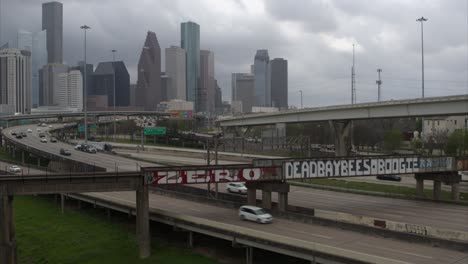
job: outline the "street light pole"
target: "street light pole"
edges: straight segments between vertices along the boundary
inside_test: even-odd
[[[112,61],[113,69],[113,109],[114,113],[113,128],[113,137],[114,143],[116,140],[116,94],[115,75],[115,54],[116,50],[114,49],[112,50],[113,58],[113,63]]]
[[[301,109],[303,109],[303,91],[301,90],[299,91],[301,95]]]
[[[423,33],[423,22],[427,21],[429,19],[422,17],[420,18],[415,21],[420,22],[421,22],[421,43],[422,61],[422,98],[426,97],[425,96],[424,91],[424,50]]]
[[[87,37],[86,33],[89,28],[90,30],[90,27],[86,25],[79,27],[84,30],[84,71],[83,69],[84,75],[84,96],[85,94],[84,102],[84,121],[85,139],[85,143],[89,142],[88,141],[88,133],[87,114],[87,60],[86,58],[87,54],[86,45],[87,41]]]

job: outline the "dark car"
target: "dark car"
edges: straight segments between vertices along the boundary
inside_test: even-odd
[[[51,137],[50,140],[50,142],[55,143],[57,142],[57,139],[55,137]]]
[[[397,181],[401,181],[401,177],[397,175],[379,175],[378,174],[377,179],[382,180]]]
[[[39,137],[42,138],[46,136],[47,135],[43,132],[41,132],[40,134],[39,132]]]
[[[27,133],[23,131],[19,134],[23,137],[27,137]]]
[[[68,150],[61,148],[60,150],[60,154],[66,156],[70,156],[71,154],[72,153]]]
[[[16,135],[17,140],[18,139],[22,139],[22,137],[20,133],[19,133],[17,134]]]

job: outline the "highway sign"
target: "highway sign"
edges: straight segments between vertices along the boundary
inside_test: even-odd
[[[79,125],[78,128],[78,132],[83,133],[81,132],[85,132],[84,125]],[[94,132],[97,128],[97,126],[95,125],[89,125],[88,128],[88,130],[93,130]]]
[[[144,130],[144,135],[166,135],[166,127],[145,127]]]

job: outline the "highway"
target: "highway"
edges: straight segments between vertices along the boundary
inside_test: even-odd
[[[449,229],[463,231],[468,231],[468,206],[451,205],[424,201],[401,199],[395,199],[337,192],[307,188],[292,186],[289,195],[289,204],[297,206],[340,212],[389,220],[394,221]],[[139,158],[147,159],[156,162],[171,162],[201,165],[206,164],[206,160],[198,158],[182,157],[172,157],[168,155],[158,155],[157,152],[143,152],[137,153],[130,150],[118,150],[118,152],[127,153]],[[389,184],[394,184],[391,182],[378,180],[374,177],[357,177],[355,178],[343,178],[344,180],[357,181],[364,181],[372,183]],[[402,186],[415,187],[414,178],[411,176],[402,176]],[[219,191],[226,192],[225,184],[219,184]],[[192,186],[206,189],[207,185],[192,185]],[[258,190],[256,198],[261,199],[262,195]],[[273,195],[273,201],[278,199]],[[426,186],[431,182],[426,181]],[[466,184],[461,187],[466,188]]]
[[[348,231],[311,224],[304,224],[282,219],[275,219],[273,223],[268,225],[262,225],[251,222],[245,222],[238,219],[237,210],[198,203],[190,201],[171,198],[157,195],[152,193],[149,198],[150,209],[159,209],[174,213],[187,215],[247,229],[252,231],[260,231],[269,234],[284,237],[284,239],[293,239],[300,242],[309,243],[311,242],[334,247],[340,250],[348,250],[365,254],[377,256],[394,261],[400,261],[403,263],[409,263],[440,264],[444,263],[459,264],[468,264],[468,253],[411,243]],[[111,193],[87,193],[86,195],[115,202],[121,204],[135,206],[135,192],[113,192]]]
[[[47,135],[48,143],[41,143],[39,139],[39,132],[48,132],[49,128],[43,127],[39,127],[36,125],[25,125],[25,126],[5,128],[4,130],[4,135],[9,138],[17,141],[36,149],[59,155],[61,147],[71,152],[71,156],[61,156],[64,158],[102,167],[107,168],[107,171],[139,171],[140,167],[157,166],[156,164],[137,161],[115,155],[100,153],[93,154],[75,150],[73,146],[62,142],[52,143],[48,140],[51,138]],[[29,129],[33,130],[32,133],[27,133],[27,137],[21,139],[17,139],[10,134],[12,130],[25,132]],[[54,128],[58,128],[60,126],[54,123]],[[37,131],[38,127],[41,131]]]
[[[348,213],[355,215],[372,217],[382,219],[449,229],[463,231],[468,231],[468,206],[449,205],[447,204],[422,201],[399,199],[395,199],[329,191],[298,187],[291,186],[291,191],[289,194],[289,204],[309,208],[313,208]],[[28,138],[18,139],[18,140],[31,146],[55,153],[59,153],[60,147],[65,147],[71,151],[72,155],[67,158],[83,162],[90,163],[90,158],[92,163],[108,169],[108,171],[113,171],[117,163],[120,172],[127,167],[129,171],[134,170],[139,166],[158,166],[154,163],[142,162],[114,155],[106,154],[102,153],[92,154],[74,150],[70,145],[61,142],[55,143],[40,143],[36,129],[37,126],[32,125],[6,129],[7,136],[12,129],[25,131],[29,127],[33,129],[33,133],[29,134]],[[197,187],[206,189],[206,185],[192,185]],[[220,184],[220,190],[225,191],[224,184]],[[261,200],[261,192],[259,191],[256,196]],[[273,195],[273,200],[277,199],[276,195]],[[189,163],[187,159],[185,162]]]

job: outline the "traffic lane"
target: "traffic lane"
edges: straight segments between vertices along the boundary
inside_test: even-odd
[[[360,215],[383,219],[415,224],[432,226],[463,231],[468,231],[468,207],[464,206],[413,200],[397,199],[336,192],[291,186],[290,190],[289,199],[290,204],[311,208],[342,212],[356,215]],[[261,194],[257,192],[257,197]]]
[[[396,181],[380,180],[373,176],[355,177],[349,177],[339,178],[342,180],[353,182],[363,182],[379,184],[408,187],[416,188],[416,181],[413,175],[400,175],[401,178],[401,182]],[[468,192],[468,182],[460,182],[460,192]],[[424,183],[424,187],[427,189],[433,189],[433,181],[426,180]],[[451,186],[447,185],[442,185],[442,189],[447,191],[451,191]]]
[[[60,149],[62,148],[70,150],[72,156],[61,156],[65,159],[69,159],[102,167],[106,168],[109,171],[133,171],[140,170],[140,167],[157,166],[157,164],[146,162],[137,161],[110,154],[98,153],[95,154],[87,153],[74,149],[74,147],[62,142],[53,143],[49,142],[45,143],[40,142],[39,133],[43,132],[47,133],[49,129],[48,128],[40,127],[41,131],[37,131],[37,127],[33,125],[29,125],[25,126],[8,128],[5,132],[6,136],[13,140],[20,141],[29,146],[35,148],[54,154],[60,155]],[[32,129],[33,133],[28,133],[28,137],[21,139],[17,139],[9,133],[13,130],[20,131],[25,131],[28,129]],[[51,138],[47,135],[48,140]],[[54,127],[58,127],[55,124]]]
[[[20,165],[12,163],[1,161],[0,162],[0,170],[3,170],[7,172],[10,172],[9,169],[10,166],[15,165],[21,168],[21,172],[13,173],[16,175],[22,175],[20,174],[27,175],[42,174],[43,172],[44,171],[34,168],[32,168],[27,165]]]
[[[176,156],[172,156],[167,153],[165,154],[159,154],[152,152],[140,152],[129,150],[116,150],[117,153],[121,154],[130,155],[133,157],[144,159],[153,162],[175,163],[179,164],[192,165],[206,165],[207,162],[206,159]],[[244,163],[222,160],[218,160],[219,165],[236,164],[242,164]]]
[[[272,224],[264,225],[246,221],[239,220],[237,210],[220,207],[162,196],[150,192],[149,199],[150,208],[155,209],[161,209],[167,211],[201,218],[213,221],[239,226],[257,231],[262,231],[268,233],[295,239],[327,245],[341,248],[345,250],[351,250],[366,254],[374,255],[378,256],[411,263],[455,263],[468,257],[467,253],[460,252],[448,249],[439,248],[411,243],[348,231],[312,224],[304,224],[282,219],[276,218]],[[87,193],[93,196],[114,201],[120,203],[135,206],[135,192],[113,192],[111,193]]]
[[[292,186],[291,186],[288,196],[288,201],[291,205],[352,214],[353,215],[365,216],[392,221],[450,229],[462,231],[468,231],[468,207],[464,206],[413,200],[397,199],[337,192]],[[218,183],[218,190],[227,194],[226,183]],[[207,184],[195,184],[189,186],[207,190],[208,188]],[[257,190],[257,199],[262,199],[262,192]],[[277,195],[273,193],[272,200],[278,202]],[[215,185],[211,184],[212,191]]]

